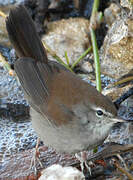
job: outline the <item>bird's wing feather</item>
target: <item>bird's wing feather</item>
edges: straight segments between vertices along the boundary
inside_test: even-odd
[[[49,95],[48,88],[46,80],[48,78],[42,77],[46,72],[46,67],[43,72],[43,73],[40,71],[37,65],[37,64],[34,59],[24,57],[26,58],[19,58],[15,63],[15,70],[18,76],[22,86],[30,103],[37,111],[41,111],[41,108],[43,104],[45,108],[46,107],[45,105],[48,97]]]

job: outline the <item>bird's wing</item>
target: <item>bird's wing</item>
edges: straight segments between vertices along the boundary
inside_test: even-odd
[[[31,58],[26,58],[26,57],[24,58],[19,58],[15,63],[14,67],[21,84],[31,105],[38,111],[41,111],[40,106],[41,108],[43,104],[45,106],[47,100],[49,95],[48,85],[47,84],[48,74],[46,70],[47,70],[46,65],[44,67],[43,63],[42,65],[44,68],[44,70],[40,71],[35,60]]]

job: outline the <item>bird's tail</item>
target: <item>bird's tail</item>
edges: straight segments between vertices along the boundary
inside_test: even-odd
[[[9,36],[9,38],[15,49],[18,56],[19,57],[29,57],[34,59],[34,60],[43,62],[47,63],[47,56],[45,50],[41,41],[36,31],[34,23],[28,13],[24,6],[21,5],[16,8],[12,9],[9,14],[9,17],[7,17],[6,22],[7,31]]]

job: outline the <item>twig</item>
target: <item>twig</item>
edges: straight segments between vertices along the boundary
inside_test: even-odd
[[[4,18],[8,17],[7,16],[4,12],[0,11],[0,16],[2,16]]]
[[[108,158],[113,156],[117,156],[118,153],[121,154],[128,152],[133,151],[133,145],[131,144],[123,146],[125,145],[114,144],[116,145],[107,145],[99,152],[94,153],[93,155],[89,155],[87,159],[87,161],[93,161],[93,162],[101,159]],[[73,166],[77,166],[79,164],[76,162],[72,163],[74,164],[70,164]]]
[[[94,15],[98,10],[99,4],[99,0],[94,0],[93,8],[92,11],[92,15]]]
[[[50,55],[54,58],[60,63],[66,67],[66,68],[72,72],[73,72],[71,68],[66,64],[65,64],[61,58],[47,45],[46,44],[43,40],[42,42],[43,44],[46,49],[50,54]]]
[[[114,164],[114,166],[121,172],[127,176],[129,180],[133,180],[133,178],[132,174],[131,174],[128,172],[117,163],[115,159]]]
[[[91,39],[93,50],[94,58],[95,66],[96,80],[96,84],[97,90],[101,92],[101,80],[100,75],[101,77],[100,68],[100,62],[99,58],[98,49],[96,38],[94,30],[96,27],[96,17],[99,5],[99,0],[94,0],[93,9],[92,8],[92,13],[90,21],[90,31]]]
[[[68,66],[70,66],[70,62],[66,51],[65,50],[65,55],[66,61]]]
[[[116,82],[109,84],[110,85],[106,88],[110,88],[115,86],[120,85],[122,84],[133,80],[133,76],[129,77],[127,77]]]
[[[129,170],[124,160],[120,154],[118,154],[116,155],[123,165],[126,171],[128,171]]]
[[[72,64],[71,68],[74,69],[74,68],[86,55],[91,51],[92,47],[89,47],[76,61]]]
[[[4,58],[0,52],[0,62],[2,62],[3,66],[6,68],[9,73],[9,75],[13,76],[17,75],[15,73],[11,68],[9,64],[5,59],[5,56]]]
[[[90,29],[91,38],[93,49],[94,58],[95,66],[96,80],[96,84],[97,90],[101,92],[102,88],[101,87],[101,77],[100,66],[100,62],[99,57],[97,44],[96,39],[95,33],[93,29],[91,27]]]

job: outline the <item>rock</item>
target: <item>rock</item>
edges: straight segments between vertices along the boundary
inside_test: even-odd
[[[8,47],[11,47],[11,43],[10,43],[6,29],[5,18],[0,16],[0,45]],[[4,13],[6,15],[8,15],[10,10],[11,9],[15,7],[19,4],[23,3],[25,1],[23,0],[6,0],[2,1],[4,0],[0,0],[0,11]]]
[[[89,22],[87,19],[81,18],[68,18],[70,19],[65,19],[58,21],[54,22],[50,22],[48,25],[48,30],[47,34],[43,36],[42,41],[43,41],[54,51],[55,51],[58,56],[66,63],[65,55],[65,51],[67,52],[70,63],[72,65],[86,49],[90,46],[89,41],[88,35],[89,29]],[[48,58],[55,61],[55,59],[48,54]],[[80,65],[83,64],[83,61],[81,61]],[[90,71],[92,71],[92,67],[90,67]]]
[[[25,100],[22,88],[21,87],[19,81],[18,81],[16,76],[11,76],[5,68],[3,68],[3,64],[1,62],[0,67],[0,117],[4,117],[8,118],[9,117],[17,120],[18,119],[24,118],[24,119],[29,117],[29,106],[27,101]],[[1,111],[2,109],[2,113]]]
[[[11,47],[11,43],[10,43],[6,29],[5,20],[6,19],[0,16],[0,45],[8,47]]]
[[[133,86],[130,84],[128,85],[120,88],[116,87],[113,87],[108,89],[104,89],[102,92],[103,95],[104,93],[104,95],[109,97],[112,101],[115,101],[119,98],[131,88]]]
[[[1,161],[0,172],[0,179],[3,180],[17,180],[15,179],[22,180],[33,179],[30,177],[34,177],[34,180],[38,179],[40,176],[40,172],[42,169],[39,165],[38,161],[36,161],[36,165],[37,173],[35,176],[35,171],[34,166],[32,169],[31,166],[31,161],[33,158],[35,149],[29,149],[31,150],[26,150],[22,152],[16,153],[13,154]],[[62,165],[63,166],[70,166],[75,163],[78,164],[79,164],[77,159],[75,157],[67,155],[67,154],[62,155],[58,154],[52,149],[45,146],[40,146],[39,149],[40,155],[39,159],[41,162],[43,166],[43,169],[48,168],[48,166],[52,166],[52,165],[57,163]],[[64,170],[64,172],[67,172],[69,170]],[[78,171],[79,170],[77,170],[74,171],[73,169],[74,173]]]
[[[58,165],[53,165],[49,167],[43,171],[41,177],[40,176],[39,180],[76,180],[74,179],[79,180],[85,180],[85,178],[82,172],[77,169],[73,167],[61,167],[63,166],[56,164]]]
[[[114,22],[106,37],[105,38],[103,48],[101,48],[101,52],[105,55],[104,56],[101,63],[101,70],[104,74],[108,74],[107,75],[117,79],[126,74],[133,68],[133,21],[131,17],[125,17],[127,18],[118,19]]]
[[[121,6],[125,7],[129,9],[132,9],[132,4],[131,6],[132,0],[120,0],[120,2]]]
[[[116,5],[118,4],[112,3],[109,7],[105,9],[104,14],[104,19],[107,25],[110,27],[114,21],[115,21],[118,16],[120,12],[120,8]]]

